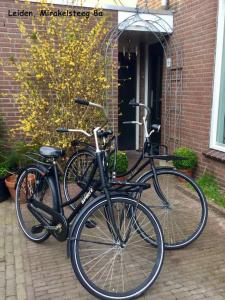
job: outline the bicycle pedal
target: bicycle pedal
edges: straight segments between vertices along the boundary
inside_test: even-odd
[[[45,229],[49,231],[54,231],[60,229],[56,227],[58,226],[53,226],[47,225],[49,226],[44,226]]]
[[[42,232],[44,228],[43,227],[40,223],[39,225],[36,225],[32,226],[31,230],[32,234],[37,234]]]
[[[87,222],[86,220],[85,226],[88,228],[94,228],[98,225],[97,224],[94,220],[88,220]]]

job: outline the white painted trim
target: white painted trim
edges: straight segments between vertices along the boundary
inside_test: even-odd
[[[140,103],[140,49],[138,46],[138,51],[136,63],[136,102]],[[136,150],[140,149],[139,148],[139,141],[140,127],[137,123],[136,128],[136,140],[135,138],[136,144]],[[136,121],[140,122],[139,121],[140,115],[139,111],[139,107],[136,107]]]
[[[144,91],[144,103],[147,107],[148,105],[148,90],[149,74],[149,46],[147,43],[145,46],[145,73],[144,77],[145,75]],[[145,131],[145,127],[144,129],[144,139],[146,135]],[[147,120],[147,124],[148,126],[148,121],[150,120]]]
[[[122,5],[116,5],[116,0],[115,1],[115,5],[113,4],[108,4],[103,2],[105,1],[97,0],[46,0],[47,3],[66,6],[73,6],[89,8],[97,8],[109,10],[119,11],[123,11],[135,13],[137,10],[136,6],[132,5],[128,6]],[[169,10],[159,9],[148,9],[148,13],[152,14],[165,15],[172,15],[173,11]],[[36,3],[40,3],[42,1],[40,0],[30,0],[30,2]],[[146,15],[146,12],[144,8],[143,9],[139,8],[138,11],[141,13],[145,13]],[[127,4],[126,0],[123,0],[124,4],[128,5]],[[25,2],[27,0],[18,0],[21,2]],[[80,5],[82,1],[83,5]]]
[[[215,72],[214,76],[213,97],[212,109],[211,122],[210,143],[210,148],[225,152],[225,146],[222,146],[216,142],[217,128],[218,117],[219,109],[220,91],[221,79],[221,71],[223,52],[223,46],[225,34],[224,36],[225,14],[225,0],[219,0],[218,16],[217,29],[216,55],[215,60]]]
[[[168,5],[168,0],[161,0],[161,6],[163,7],[167,7]]]
[[[136,13],[123,11],[118,11],[118,22],[119,26],[118,26],[120,30],[144,31],[150,32],[148,31],[150,31],[162,33],[172,33],[173,31],[173,15],[169,14],[168,15],[164,14],[153,14],[149,13],[149,14],[140,13],[137,15]],[[132,17],[136,18],[135,19],[135,23],[133,18]],[[130,21],[131,25],[128,25]],[[154,25],[150,24],[153,23]],[[145,22],[148,21],[150,22]]]

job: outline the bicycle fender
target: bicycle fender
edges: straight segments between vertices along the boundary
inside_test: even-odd
[[[41,165],[30,164],[32,165],[29,165],[23,168],[20,168],[17,172],[17,176],[18,174],[17,179],[15,184],[15,188],[17,187],[18,181],[20,177],[27,168],[33,167],[37,168],[42,172],[44,173],[42,174],[47,174],[49,172],[48,168],[43,165],[39,164]]]
[[[161,170],[159,171],[164,170],[176,170],[176,168],[171,166],[161,166],[163,167],[158,167],[157,166],[156,171]]]
[[[164,167],[159,167],[155,168],[157,173],[157,171],[176,170],[176,168],[174,167],[167,166],[169,167],[162,166]],[[145,181],[145,176],[149,174],[152,174],[153,177],[153,173],[152,171],[148,171],[146,172],[139,177],[136,181],[136,182],[140,182]]]
[[[59,205],[57,199],[58,196],[57,193],[56,189],[54,188],[55,186],[54,176],[55,175],[51,174],[51,170],[49,170],[49,168],[43,165],[39,164],[31,164],[20,170],[19,176],[17,178],[16,187],[18,182],[18,181],[20,177],[26,170],[26,169],[34,167],[40,170],[43,174],[43,176],[47,176],[50,184],[52,188],[53,201],[53,205],[55,210],[59,211]]]
[[[97,202],[102,200],[102,199],[106,198],[105,194],[102,194],[94,199],[94,200],[89,203],[82,209],[81,210],[78,214],[74,219],[73,223],[70,225],[68,237],[67,244],[67,256],[69,259],[70,255],[70,242],[72,238],[72,233],[74,230],[79,221],[80,217],[81,214],[88,210],[91,206]],[[118,192],[114,191],[116,192],[111,192],[110,195],[111,197],[116,196],[121,196],[123,195],[127,197],[127,194],[125,193]]]

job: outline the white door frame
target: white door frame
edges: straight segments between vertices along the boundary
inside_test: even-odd
[[[145,46],[145,62],[144,79],[145,77],[144,86],[144,103],[147,107],[148,105],[148,97],[149,93],[148,89],[149,71],[149,46],[147,43]],[[140,101],[140,48],[138,48],[138,52],[136,66],[136,102],[139,103]],[[139,143],[140,141],[140,126],[138,125],[136,125],[136,149],[137,151],[140,147]],[[136,121],[140,122],[140,111],[139,107],[136,107]],[[145,113],[144,110],[143,113]],[[144,130],[144,126],[143,129]],[[144,135],[144,131],[143,132]]]
[[[149,74],[149,46],[147,43],[145,46],[145,71],[144,76],[145,80],[144,85],[144,103],[147,107],[148,105],[148,96],[149,92],[148,88]],[[145,135],[145,131],[144,131],[144,135]],[[142,112],[145,113],[145,112],[146,111]],[[143,129],[144,130],[144,127]]]
[[[136,102],[139,103],[140,101],[140,50],[138,46],[138,50],[136,62]],[[135,141],[136,145],[136,150],[140,149],[139,148],[139,141],[140,127],[137,123],[136,125],[136,137]],[[140,122],[139,121],[140,115],[139,111],[139,107],[136,107],[136,121]]]

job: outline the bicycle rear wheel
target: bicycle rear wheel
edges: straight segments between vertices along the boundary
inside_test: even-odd
[[[79,150],[75,153],[73,155],[69,160],[66,166],[64,175],[63,184],[65,197],[68,202],[72,199],[82,191],[82,189],[85,189],[87,185],[88,179],[92,170],[94,165],[95,153],[89,149],[82,149],[80,150]],[[70,205],[74,209],[77,203],[74,203]],[[99,179],[98,174],[98,172],[95,176],[95,178]]]
[[[117,227],[124,240],[123,245],[113,236],[113,227],[109,218],[107,218],[105,212],[108,208],[108,201],[104,198],[97,199],[85,207],[78,218],[76,224],[72,230],[71,234],[70,247],[71,262],[75,273],[79,281],[88,291],[99,299],[132,299],[138,297],[148,289],[154,282],[159,274],[162,265],[164,252],[163,238],[159,223],[151,211],[142,203],[138,203],[133,199],[123,196],[116,196],[111,198],[111,201]],[[130,207],[133,207],[133,212],[135,212],[135,219],[139,221],[149,236],[156,241],[157,247],[153,246],[147,242],[145,238],[141,237],[133,225],[133,219],[134,215],[131,215]],[[93,229],[86,226],[87,221],[94,222],[96,225]],[[125,242],[125,236],[129,238]],[[127,236],[128,230],[130,234]]]
[[[138,181],[147,182],[151,184],[151,189],[146,190],[142,194],[141,200],[154,212],[160,223],[163,231],[165,244],[165,249],[179,249],[187,246],[197,239],[202,232],[206,224],[208,212],[207,203],[204,194],[193,179],[178,171],[173,169],[165,169],[161,170],[157,170],[157,176],[159,183],[161,189],[168,202],[169,206],[162,202],[154,187],[153,172],[149,172],[143,175]],[[145,236],[144,230],[139,226],[140,233]]]
[[[43,228],[39,222],[30,211],[27,206],[27,204],[31,198],[32,198],[45,204],[52,208],[53,208],[52,198],[53,200],[52,192],[52,188],[50,183],[47,177],[43,176],[43,172],[36,166],[30,166],[25,169],[22,173],[18,179],[16,190],[16,211],[19,224],[24,234],[31,240],[35,242],[42,242],[46,240],[51,235],[47,230]]]

